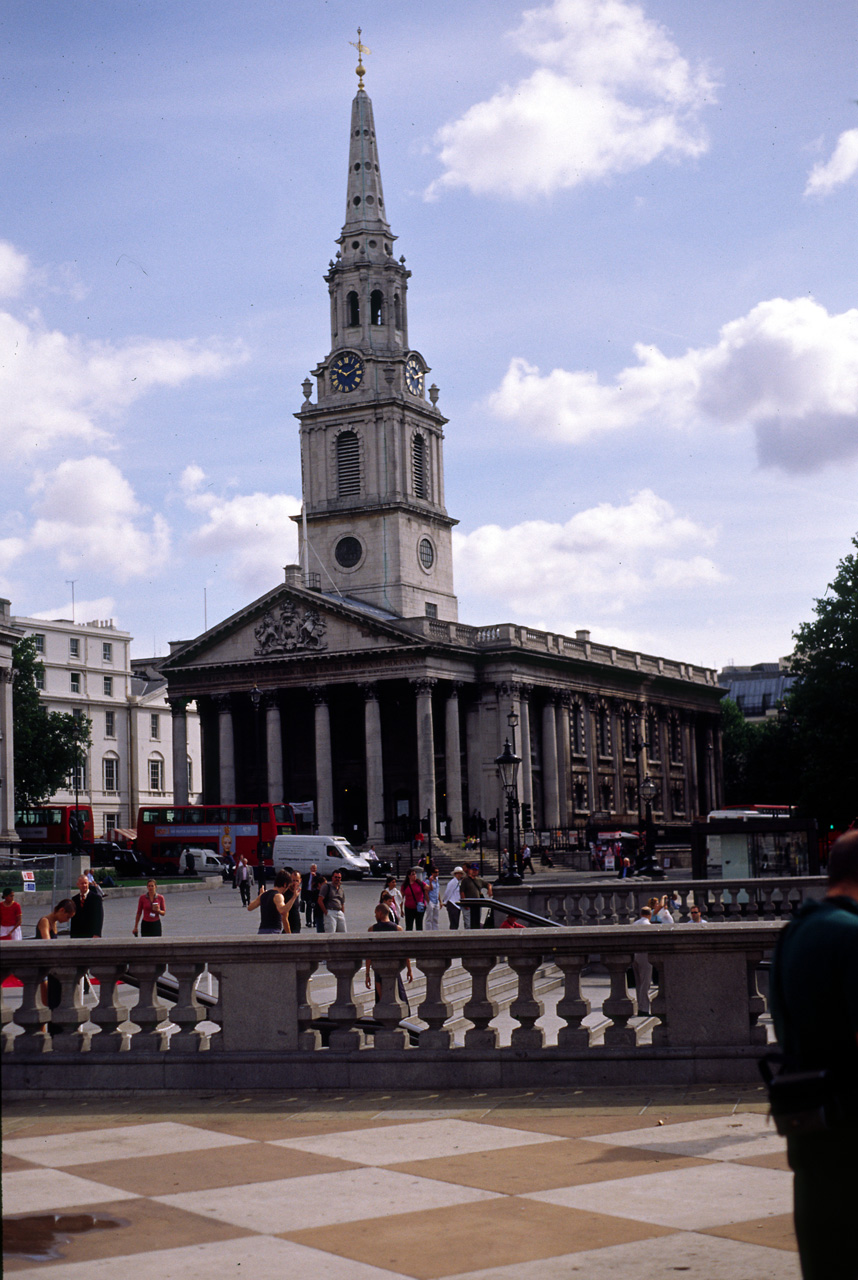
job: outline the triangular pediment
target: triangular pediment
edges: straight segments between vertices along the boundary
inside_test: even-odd
[[[162,666],[165,674],[188,667],[310,658],[394,647],[413,647],[417,640],[396,624],[355,604],[349,604],[315,592],[284,585],[273,590],[203,634],[177,648]]]

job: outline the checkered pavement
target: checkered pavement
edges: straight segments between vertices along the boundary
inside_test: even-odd
[[[796,1280],[800,1276],[791,1221],[791,1184],[782,1141],[767,1122],[759,1093],[706,1089],[634,1095],[572,1089],[542,1093],[383,1094],[162,1098],[149,1103],[68,1100],[11,1104],[6,1108],[3,1186],[5,1219],[89,1216],[105,1225],[58,1236],[50,1258],[6,1253],[6,1274],[38,1269],[55,1280],[217,1280],[234,1277],[276,1280],[293,1273],[305,1280],[567,1280],[571,1276],[635,1280],[681,1272],[707,1280]]]

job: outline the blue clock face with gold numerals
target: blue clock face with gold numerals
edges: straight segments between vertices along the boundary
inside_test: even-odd
[[[334,391],[345,392],[351,392],[358,388],[363,378],[364,370],[363,362],[355,353],[347,352],[335,358],[331,366],[331,386]]]
[[[418,396],[422,396],[423,392],[423,369],[418,359],[412,355],[407,360],[405,366],[405,378],[408,391],[413,395]]]

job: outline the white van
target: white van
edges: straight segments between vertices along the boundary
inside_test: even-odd
[[[297,835],[286,834],[275,837],[273,849],[273,864],[275,871],[286,867],[304,874],[315,864],[319,872],[329,879],[333,871],[339,870],[345,878],[360,879],[371,871],[369,862],[365,856],[354,851],[344,837],[332,835]]]
[[[206,875],[218,874],[224,877],[227,870],[227,864],[224,858],[210,849],[199,847],[187,847],[182,850],[179,859],[179,872],[187,872],[189,868],[189,858],[193,857],[193,864],[195,873]]]

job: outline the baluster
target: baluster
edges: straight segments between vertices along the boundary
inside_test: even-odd
[[[560,895],[554,894],[546,893],[544,897],[543,908],[541,914],[555,923],[563,925],[564,921],[564,900]]]
[[[140,1030],[131,1037],[131,1050],[146,1053],[160,1053],[164,1048],[165,1032],[158,1027],[169,1017],[167,1007],[157,994],[157,982],[165,967],[164,962],[149,962],[137,960],[136,955],[129,965],[129,970],[139,983],[139,1001],[129,1011],[129,1018]]]
[[[320,1010],[310,995],[310,981],[317,968],[316,961],[298,961],[296,967],[297,1021],[298,1025],[298,1047],[302,1050],[313,1052],[322,1047],[321,1031],[311,1025],[320,1017]]]
[[[380,985],[380,997],[374,1007],[374,1018],[383,1025],[374,1034],[374,1050],[400,1050],[408,1048],[408,1036],[406,1031],[399,1026],[400,1021],[409,1014],[408,1004],[402,1001],[399,986],[403,964],[399,956],[385,955],[373,957],[372,963],[376,978]]]
[[[566,907],[567,921],[570,926],[579,925],[582,923],[581,899],[581,893],[573,889],[566,893]]]
[[[616,923],[623,924],[629,923],[634,918],[632,912],[632,896],[628,890],[616,890],[613,895],[616,906]]]
[[[617,923],[616,895],[613,890],[604,891],[600,896],[602,904],[601,920],[603,924],[613,924]]]
[[[326,960],[328,969],[336,979],[336,992],[335,997],[327,1012],[327,1018],[335,1024],[329,1038],[329,1048],[334,1051],[345,1052],[360,1048],[362,1043],[361,1033],[355,1026],[358,1016],[358,1011],[353,999],[353,981],[356,973],[361,966],[360,961],[353,957],[340,958],[329,955]]]
[[[709,914],[711,920],[716,921],[723,920],[725,914],[723,902],[723,890],[720,888],[712,888],[712,901],[710,905]]]
[[[612,1024],[606,1027],[604,1034],[604,1045],[614,1047],[632,1047],[636,1045],[636,1031],[627,1025],[635,1010],[634,1002],[629,998],[626,982],[626,972],[632,963],[632,954],[609,954],[601,957],[608,970],[610,981],[610,992],[608,997],[603,1003],[603,1013],[612,1020]]]
[[[584,896],[588,904],[587,911],[587,923],[591,926],[596,926],[599,922],[599,913],[596,904],[598,894],[592,893],[588,893]]]
[[[205,1031],[200,1029],[201,1042],[200,1048],[209,1052],[222,1050],[224,1041],[223,1032],[224,1013],[222,976],[220,971],[215,971],[209,967],[200,974],[195,984],[195,991],[201,991],[205,985],[208,989],[207,994],[213,994],[212,988],[216,983],[217,989],[216,1004],[209,1007],[203,1006],[202,1021],[215,1025],[216,1030]]]
[[[495,1002],[488,995],[488,978],[496,962],[494,955],[462,957],[462,965],[469,974],[472,982],[471,995],[463,1009],[463,1016],[475,1025],[465,1032],[464,1047],[481,1049],[498,1047],[499,1040],[498,1029],[488,1026],[497,1013]]]
[[[776,918],[779,914],[773,898],[774,886],[764,885],[760,887],[763,894],[762,915],[765,920],[771,920]]]
[[[521,1024],[511,1032],[511,1045],[513,1049],[524,1050],[538,1049],[543,1047],[544,1041],[543,1031],[534,1025],[544,1012],[544,1006],[541,1000],[536,998],[533,987],[535,973],[541,962],[541,956],[507,956],[507,962],[518,978],[518,992],[509,1009],[510,1015]]]
[[[119,984],[127,969],[126,963],[102,963],[97,961],[90,966],[90,972],[99,985],[99,1003],[90,1013],[90,1019],[101,1030],[90,1038],[90,1053],[103,1054],[121,1052],[126,1038],[119,1026],[128,1020],[128,1011],[120,999]]]
[[[23,1033],[7,1040],[7,1049],[23,1056],[35,1056],[45,1051],[47,1047],[47,1034],[42,1029],[48,1020],[49,1014],[40,997],[40,987],[46,972],[45,965],[29,964],[19,964],[13,970],[14,974],[22,984],[22,1001],[14,1016],[14,1025],[23,1028]]]
[[[83,1003],[82,994],[83,980],[88,968],[87,964],[61,964],[52,964],[50,971],[61,985],[61,1003],[49,1013],[49,1032],[51,1026],[57,1029],[51,1035],[53,1050],[80,1051],[88,1037],[81,1025],[89,1019],[89,1011]]]
[[[453,1032],[444,1026],[453,1013],[442,994],[443,979],[451,963],[450,957],[420,959],[420,967],[426,978],[426,996],[419,1006],[417,1012],[418,1017],[428,1024],[428,1029],[420,1032],[419,1049],[451,1049],[453,1042]]]
[[[560,1049],[578,1049],[590,1047],[590,1030],[582,1024],[584,1020],[590,1013],[591,1009],[590,1001],[581,994],[581,975],[586,962],[585,955],[555,955],[554,960],[564,977],[563,994],[556,1007],[556,1015],[566,1023],[558,1031],[557,1044]]]
[[[197,1029],[199,1023],[207,1019],[207,1012],[197,998],[194,989],[197,978],[204,971],[204,962],[171,960],[169,967],[171,975],[177,979],[178,991],[175,1004],[168,1014],[170,1021],[178,1026],[179,1030],[168,1036],[168,1047],[171,1052],[184,1053],[197,1053],[203,1046],[204,1036]]]
[[[759,1018],[766,1010],[766,1002],[759,991],[757,983],[757,969],[762,960],[762,953],[758,952],[748,953],[747,960],[749,1025],[749,1043],[763,1045],[767,1043],[767,1031],[765,1026],[759,1024]]]
[[[739,901],[739,897],[740,891],[739,886],[731,886],[729,890],[729,902],[725,914],[728,921],[738,920],[741,916],[741,905]]]

